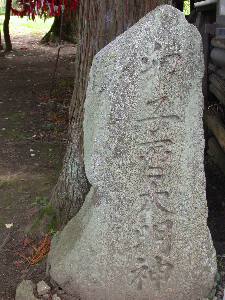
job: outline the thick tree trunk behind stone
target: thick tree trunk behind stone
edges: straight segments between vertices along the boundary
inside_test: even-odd
[[[135,23],[146,14],[160,4],[170,4],[171,0],[80,0],[78,22],[78,38],[79,42],[76,60],[75,79],[75,84],[74,91],[70,108],[70,123],[69,142],[64,160],[63,169],[53,192],[51,202],[53,206],[59,213],[62,222],[64,223],[77,213],[83,203],[85,196],[89,190],[90,186],[86,178],[83,160],[83,130],[82,126],[83,118],[83,110],[89,72],[94,55],[105,46]]]
[[[45,43],[50,42],[55,42],[59,41],[60,37],[60,31],[62,32],[61,37],[62,40],[74,43],[76,42],[77,38],[76,34],[77,30],[77,24],[76,13],[72,12],[67,12],[63,15],[63,19],[62,20],[62,16],[56,16],[52,25],[48,33],[42,38],[41,42]],[[62,23],[62,29],[61,26],[61,21]]]

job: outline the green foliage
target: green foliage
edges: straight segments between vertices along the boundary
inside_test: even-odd
[[[0,0],[0,15],[4,15],[5,13],[5,2],[7,1],[3,0]]]
[[[5,13],[6,0],[0,0],[0,15],[4,15]],[[17,4],[17,0],[12,0],[12,7],[15,7]]]
[[[0,30],[3,31],[3,28],[4,16],[0,14]]]
[[[185,0],[184,3],[184,14],[186,15],[190,15],[190,0]]]

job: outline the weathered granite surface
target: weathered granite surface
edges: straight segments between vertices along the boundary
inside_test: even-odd
[[[206,298],[212,287],[216,270],[216,258],[207,224],[207,205],[205,191],[205,180],[203,162],[204,142],[202,120],[203,100],[202,91],[203,63],[201,39],[195,27],[188,24],[182,13],[170,6],[161,6],[145,17],[98,53],[94,59],[89,82],[85,107],[84,136],[85,164],[87,176],[92,187],[81,210],[55,239],[49,257],[50,274],[55,281],[75,297],[80,295],[81,299],[94,300],[196,300]]]
[[[23,280],[18,286],[16,292],[15,300],[37,300],[39,299],[34,296],[34,283],[30,280]]]

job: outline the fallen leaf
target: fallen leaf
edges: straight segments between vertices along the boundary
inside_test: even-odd
[[[13,223],[9,223],[11,224],[5,224],[6,228],[9,229],[12,227],[13,227]]]

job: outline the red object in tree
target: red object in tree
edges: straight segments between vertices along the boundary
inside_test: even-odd
[[[36,16],[41,16],[45,15],[53,17],[56,16],[60,16],[62,12],[72,11],[76,11],[76,10],[78,6],[78,0],[70,0],[72,1],[64,0],[18,0],[18,7],[20,8],[11,8],[12,14],[18,16],[22,17],[27,16],[33,19],[34,20]]]

